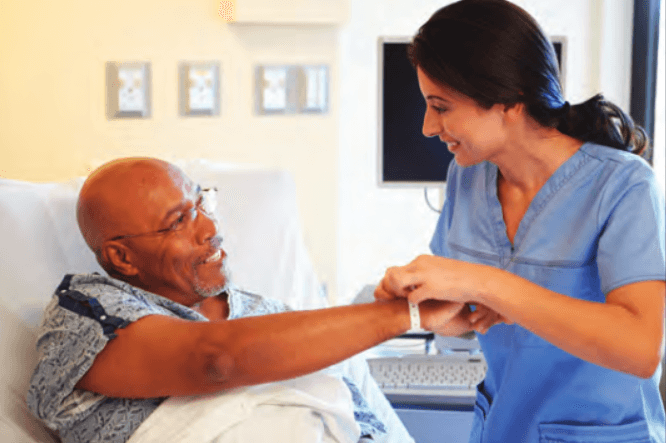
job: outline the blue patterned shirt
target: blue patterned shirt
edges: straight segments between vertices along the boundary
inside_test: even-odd
[[[132,286],[124,282],[97,274],[67,275],[46,309],[38,335],[37,347],[39,358],[26,399],[30,410],[50,428],[58,431],[63,443],[98,442],[124,443],[148,416],[163,402],[166,398],[136,399],[111,398],[93,392],[76,389],[75,385],[91,367],[96,357],[108,342],[115,337],[114,330],[148,315],[162,315],[196,321],[208,321],[202,314],[168,299]],[[228,291],[229,319],[290,311],[288,306],[279,301],[265,298],[233,288]],[[352,382],[344,378],[354,396],[355,414],[364,435],[372,435],[385,432],[383,425],[372,412]]]

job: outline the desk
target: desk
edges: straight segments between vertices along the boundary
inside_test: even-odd
[[[473,417],[475,397],[459,397],[425,396],[414,397],[397,395],[387,395],[387,398],[411,435],[417,443],[467,443],[470,435]]]
[[[438,395],[411,395],[390,393],[385,395],[411,435],[417,443],[467,443],[470,435],[474,414],[475,395],[450,396]],[[363,353],[366,359],[370,358],[403,356],[407,353],[436,351],[423,343],[419,344],[414,338],[419,334],[412,335],[388,341]],[[480,352],[480,345],[476,339],[465,339],[454,337],[434,336],[436,350],[450,351],[463,351],[467,355]]]
[[[469,390],[462,391],[457,395],[450,390],[443,390],[433,389],[432,391],[400,389],[392,389],[388,388],[385,392],[386,397],[416,443],[467,443],[471,429],[474,414],[475,394]],[[380,377],[386,379],[385,374]],[[377,371],[382,371],[381,366]]]
[[[412,405],[392,404],[397,414],[403,422],[410,434],[414,439],[416,443],[467,443],[470,435],[473,417],[473,411],[451,410],[447,410],[445,404],[440,408],[429,409]]]

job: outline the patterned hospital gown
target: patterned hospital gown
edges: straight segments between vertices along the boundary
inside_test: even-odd
[[[46,309],[38,335],[37,347],[39,358],[26,399],[30,410],[50,428],[58,431],[63,443],[126,442],[143,421],[163,402],[166,398],[138,399],[112,398],[75,388],[76,384],[92,365],[96,356],[115,335],[115,330],[148,315],[163,315],[196,321],[208,321],[204,316],[191,309],[118,280],[97,274],[66,275]],[[285,304],[232,288],[228,291],[229,319],[275,313],[290,310]],[[373,413],[353,382],[345,377],[343,379],[350,389],[355,406],[354,415],[364,435],[370,436],[385,433],[385,427]]]

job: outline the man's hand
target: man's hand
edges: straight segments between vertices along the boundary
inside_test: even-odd
[[[443,336],[459,336],[470,331],[474,330],[484,335],[490,327],[500,323],[512,323],[493,310],[483,305],[476,305],[475,311],[471,310],[470,305],[456,302],[442,302],[434,300],[425,300],[418,305],[422,314],[422,324],[423,328]]]
[[[477,304],[474,312],[470,311],[468,318],[469,321],[472,326],[472,329],[484,335],[492,326],[502,323],[509,324],[509,325],[514,323],[490,308],[484,305]]]
[[[463,319],[461,313],[467,306],[463,303],[433,300],[426,300],[418,305],[421,318],[421,327],[426,330],[438,333],[439,330],[450,331],[447,335],[460,335],[456,332],[460,329],[465,329],[459,334],[469,331],[468,322]]]

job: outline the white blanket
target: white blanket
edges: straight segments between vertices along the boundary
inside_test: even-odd
[[[361,431],[354,418],[352,398],[348,387],[341,379],[341,375],[346,375],[358,385],[367,401],[387,427],[389,433],[378,440],[384,443],[396,442],[405,443],[413,441],[370,375],[364,360],[356,358],[316,373],[290,380],[237,389],[209,395],[190,397],[173,397],[166,400],[144,421],[130,439],[128,443],[149,443],[171,441],[182,443],[245,443],[249,442],[282,443],[358,443]]]

